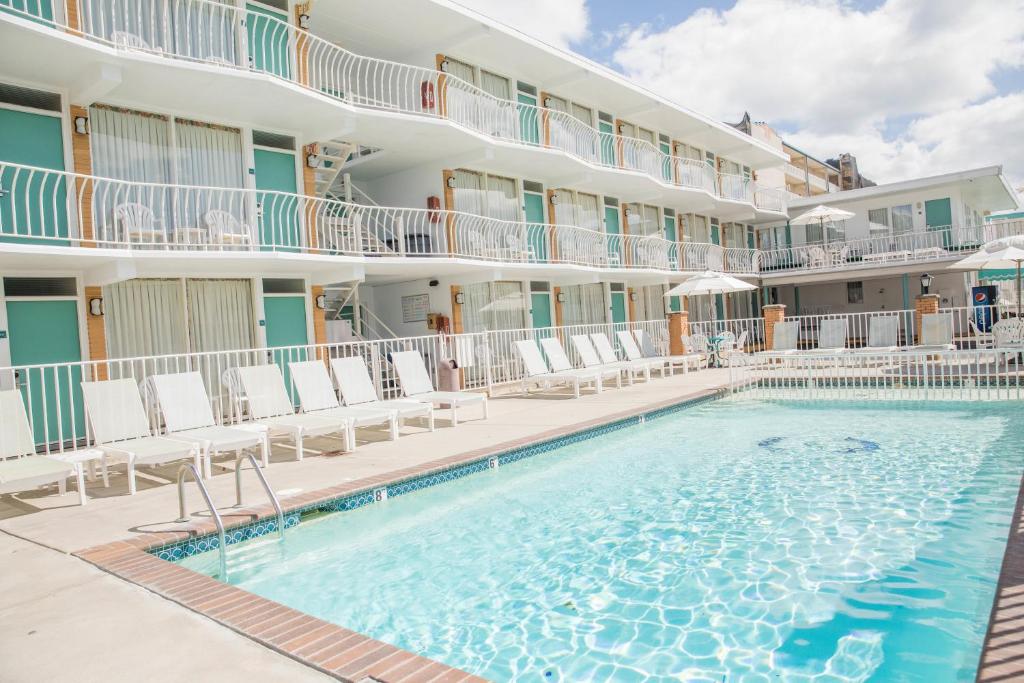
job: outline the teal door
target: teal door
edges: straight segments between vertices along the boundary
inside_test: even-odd
[[[524,211],[525,219],[528,225],[528,243],[535,259],[539,262],[546,262],[548,258],[547,242],[548,238],[548,231],[544,215],[544,198],[540,194],[524,191]]]
[[[718,224],[713,222],[710,227],[711,237],[712,244],[719,245],[721,244],[720,228]]]
[[[614,128],[612,124],[601,119],[599,122],[599,132],[601,156],[601,161],[604,165],[613,166],[617,165],[616,156]]]
[[[275,250],[298,251],[302,244],[300,214],[301,210],[297,196],[297,187],[295,158],[293,153],[262,149],[254,149],[255,169],[255,185],[257,190],[272,191],[289,193],[293,196],[257,192],[259,231],[262,250],[267,251]]]
[[[6,305],[12,366],[20,366],[77,362],[81,360],[77,302],[69,299],[38,299],[28,300],[8,299]],[[36,444],[51,443],[85,434],[81,392],[82,373],[79,366],[22,370],[17,378],[33,427],[34,437]]]
[[[674,216],[664,215],[664,235],[666,240],[673,243],[677,241],[676,220]]]
[[[67,195],[65,181],[61,176],[43,174],[9,166],[2,162],[63,171],[65,167],[61,119],[57,116],[0,108],[0,241],[27,244],[67,244],[68,228]]]
[[[950,198],[941,198],[943,199],[929,200],[925,201],[925,216],[926,226],[928,231],[943,231],[943,246],[947,248],[950,246],[950,240],[952,219]]]
[[[291,66],[289,43],[290,28],[287,14],[262,6],[249,3],[246,7],[247,13],[246,22],[250,68],[282,77],[290,80]]]
[[[621,236],[621,229],[619,212],[617,207],[606,206],[604,210],[605,212],[605,231],[608,236],[607,247],[609,258],[613,263],[623,264],[624,251]]]
[[[540,137],[539,130],[540,122],[538,112],[536,97],[521,92],[517,95],[520,126],[520,138],[524,143],[536,145],[540,144]]]
[[[264,295],[264,314],[267,347],[302,347],[308,344],[306,309],[306,298],[301,295]],[[280,367],[284,376],[286,386],[291,390],[293,403],[298,404],[298,394],[292,390],[288,363],[307,360],[308,356],[304,347],[299,349],[285,349],[273,351],[273,359]]]
[[[535,292],[531,294],[531,314],[532,326],[535,328],[546,328],[552,326],[550,295],[546,292]]]
[[[627,322],[627,312],[625,294],[624,292],[610,292],[612,320],[613,323],[623,323]]]
[[[0,0],[0,11],[4,12],[8,12],[17,16],[32,19],[46,25],[53,25],[53,9],[51,0]]]
[[[663,153],[662,168],[664,180],[668,182],[674,182],[671,154],[671,148],[668,142],[659,142],[659,150]]]

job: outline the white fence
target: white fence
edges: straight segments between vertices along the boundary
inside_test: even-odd
[[[54,18],[50,3],[33,0],[7,0],[5,11],[72,32],[118,49],[269,74],[350,105],[448,119],[475,132],[505,141],[557,149],[593,165],[640,171],[665,184],[706,191],[713,196],[750,203],[769,210],[784,212],[784,194],[758,193],[750,180],[718,173],[706,164],[669,155],[648,141],[601,132],[568,113],[498,97],[443,71],[354,54],[289,23],[286,15],[247,6],[236,6],[210,0],[73,0],[75,25]]]
[[[231,371],[236,368],[274,363],[280,367],[294,399],[296,395],[287,364],[298,361],[359,356],[365,361],[379,396],[385,399],[400,397],[400,385],[389,358],[397,351],[418,350],[434,376],[443,359],[454,359],[460,368],[462,386],[467,389],[491,391],[496,386],[521,381],[524,370],[512,342],[521,339],[559,338],[573,361],[579,362],[570,340],[573,334],[603,332],[617,348],[616,330],[643,328],[665,350],[667,343],[667,324],[664,319],[630,324],[606,324],[495,331],[447,336],[436,335],[331,344],[309,345],[116,359],[0,368],[0,389],[18,388],[23,395],[36,443],[42,452],[61,452],[91,443],[91,435],[85,419],[80,386],[82,382],[130,377],[143,388],[145,379],[153,375],[194,371],[202,375],[215,415],[225,424],[245,418],[245,404]]]

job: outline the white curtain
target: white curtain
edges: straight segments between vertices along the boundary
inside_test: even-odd
[[[500,281],[470,284],[464,287],[465,302],[462,306],[464,331],[468,333],[481,332],[489,330],[518,329],[527,327],[526,318],[527,309],[521,283],[513,281]]]
[[[572,106],[572,115],[589,126],[593,126],[593,114],[591,109],[574,103]]]
[[[480,174],[461,170],[455,170],[454,175],[455,187],[453,191],[455,210],[476,215],[484,215],[486,205],[483,190],[483,178]]]
[[[90,108],[90,140],[93,175],[132,181],[159,183],[172,183],[170,139],[170,123],[165,117],[95,105]]]
[[[104,308],[104,323],[108,358],[118,358],[183,353],[188,351],[180,280],[135,279],[106,286],[103,290]]]
[[[192,121],[177,119],[175,129],[177,153],[178,184],[231,188],[240,188],[244,186],[244,169],[240,131]]]
[[[661,231],[658,217],[659,213],[657,207],[644,205],[642,208],[643,221],[640,232],[646,236],[657,235],[662,234]]]
[[[503,220],[514,221],[518,220],[520,212],[516,182],[511,179],[493,176],[488,176],[487,181],[486,216]]]
[[[602,232],[602,224],[599,201],[597,196],[581,193],[577,193],[578,219],[578,225],[589,230]]]
[[[606,306],[604,295],[603,285],[597,283],[563,287],[561,291],[565,294],[565,300],[562,306],[563,320],[565,325],[602,324],[606,322]]]
[[[472,84],[476,83],[475,73],[474,68],[470,65],[460,61],[446,57],[445,60],[447,63],[447,73],[452,75],[468,83]]]
[[[664,287],[659,285],[641,287],[641,296],[638,297],[638,304],[642,302],[642,314],[638,310],[638,320],[659,320],[665,318],[666,313],[665,308]]]
[[[254,348],[254,321],[250,280],[188,280],[186,285],[189,334],[192,350],[202,352]]]
[[[511,99],[510,94],[510,87],[508,79],[481,69],[481,89],[497,98],[505,100]]]

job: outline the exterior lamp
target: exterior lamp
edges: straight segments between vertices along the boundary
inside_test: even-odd
[[[320,310],[324,310],[326,306],[326,297],[324,294],[316,295],[315,302],[316,308]]]
[[[455,294],[455,303],[458,305],[463,305],[465,301],[465,297],[464,293],[460,291]]]
[[[74,119],[74,126],[76,134],[84,135],[88,134],[88,120],[86,116],[76,116]]]
[[[637,294],[634,290],[629,293],[629,300],[632,302],[636,302],[638,298]]]
[[[312,153],[306,157],[307,166],[314,169],[319,168],[321,164],[321,158],[318,154]]]
[[[929,273],[925,273],[921,275],[920,279],[922,294],[929,294],[929,289],[933,281],[933,277]]]
[[[98,297],[90,299],[88,303],[89,305],[89,312],[92,316],[99,317],[104,315],[103,299]]]
[[[565,293],[561,292],[558,292],[556,299],[558,303],[563,303],[566,301],[566,297]]]
[[[303,13],[298,16],[299,27],[303,29],[309,29],[310,25],[310,18],[309,14]]]

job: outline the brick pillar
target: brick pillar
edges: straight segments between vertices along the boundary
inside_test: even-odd
[[[686,349],[681,338],[690,334],[688,319],[688,311],[669,313],[668,322],[669,344],[669,355],[684,355]]]
[[[783,321],[785,316],[785,305],[779,304],[770,304],[762,307],[765,330],[765,338],[766,350],[770,350],[773,348],[774,332],[774,328],[775,324]]]
[[[938,294],[923,294],[915,297],[914,323],[915,337],[914,342],[919,344],[922,326],[922,320],[924,315],[935,314],[939,312],[939,302],[940,298]]]

